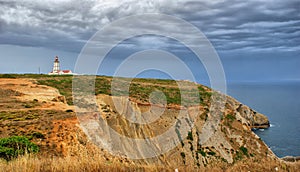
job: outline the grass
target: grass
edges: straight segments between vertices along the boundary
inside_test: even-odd
[[[124,78],[119,78],[113,83],[117,83],[116,84],[113,91],[111,88],[111,83],[112,77],[96,76],[94,82],[88,83],[84,77],[79,77],[82,88],[79,88],[82,92],[83,88],[89,87],[95,85],[95,95],[101,94],[112,95],[112,91],[115,95],[120,96],[124,96],[128,94],[124,89],[124,85],[129,85],[129,96],[134,99],[143,102],[149,102],[149,97],[151,93],[158,90],[164,93],[168,104],[183,105],[196,105],[200,103],[205,106],[209,101],[212,95],[212,92],[204,86],[197,85],[198,90],[194,88],[190,88],[188,87],[181,89],[177,86],[177,82],[173,80],[159,79],[146,79],[136,78],[132,79]],[[58,89],[61,94],[66,97],[67,102],[70,106],[73,104],[72,89],[72,84],[73,76],[59,76],[37,75],[39,76],[31,75],[13,75],[13,76],[22,78],[35,76],[33,78],[37,79],[38,84],[50,86]],[[198,91],[199,96],[195,94]]]
[[[61,77],[61,76],[56,78],[52,77],[48,78],[48,77],[41,79],[39,79],[37,80],[38,84],[43,85],[45,85],[56,88],[59,90],[60,94],[61,94],[66,97],[66,100],[69,105],[71,105],[73,104],[72,91],[72,78],[71,76],[67,76]]]
[[[4,111],[0,112],[0,120],[5,120],[22,121],[35,119],[39,119],[41,115],[40,115],[38,110],[31,110],[29,111]]]
[[[232,122],[237,119],[236,118],[235,116],[231,114],[227,114],[226,116],[227,117],[225,118],[231,122]]]
[[[165,166],[149,164],[150,165],[141,165],[134,163],[127,163],[111,160],[104,160],[103,155],[96,153],[92,154],[82,150],[78,156],[54,157],[43,157],[38,155],[34,155],[26,154],[26,155],[10,161],[8,162],[0,160],[0,167],[1,171],[6,172],[14,171],[15,172],[40,172],[47,171],[51,172],[66,171],[79,172],[83,171],[88,172],[98,171],[117,172],[127,172],[144,171],[155,172],[157,171],[174,172],[176,168],[179,171],[198,171],[202,172],[209,171],[213,171],[220,172],[225,171],[229,172],[242,171],[275,171],[276,166],[280,171],[286,171],[297,172],[300,167],[300,163],[293,163],[288,164],[281,162],[276,162],[270,158],[265,160],[260,161],[254,160],[240,161],[232,165],[225,165],[215,164],[211,166],[202,166],[196,169],[190,166]]]
[[[236,151],[236,154],[234,158],[234,161],[239,161],[243,159],[245,157],[243,156],[249,157],[248,150],[246,147],[242,146],[238,148],[240,149]]]
[[[0,160],[0,165],[1,171],[6,172],[12,171],[17,172],[32,172],[55,171],[64,171],[81,172],[83,171],[88,172],[101,171],[114,172],[119,171],[117,172],[144,171],[154,172],[157,171],[173,171],[161,166],[151,165],[144,166],[140,165],[130,164],[123,164],[119,162],[102,161],[100,160],[104,158],[97,154],[93,154],[87,155],[83,154],[80,156],[54,157],[53,158],[49,157],[44,157],[28,155],[11,161],[7,163],[8,162],[1,162]]]

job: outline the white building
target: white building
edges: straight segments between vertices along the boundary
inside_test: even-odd
[[[52,75],[73,75],[72,71],[70,70],[60,70],[60,63],[58,57],[59,56],[56,56],[54,61],[53,70],[49,73],[47,74]]]

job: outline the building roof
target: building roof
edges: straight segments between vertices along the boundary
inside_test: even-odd
[[[63,73],[72,73],[72,71],[70,70],[62,70]]]

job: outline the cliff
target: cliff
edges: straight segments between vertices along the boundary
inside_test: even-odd
[[[129,97],[119,96],[111,96],[107,90],[111,77],[96,77],[95,102],[84,96],[75,98],[74,105],[70,101],[72,82],[72,77],[67,76],[61,77],[38,76],[34,78],[26,76],[17,76],[16,79],[0,79],[1,92],[0,105],[0,137],[5,137],[13,135],[31,135],[36,132],[43,134],[42,138],[31,139],[40,146],[42,156],[58,157],[81,156],[87,154],[93,158],[97,155],[97,162],[106,164],[108,162],[121,164],[135,168],[156,166],[172,171],[176,168],[182,170],[211,170],[246,171],[254,169],[258,171],[279,169],[292,171],[298,168],[285,163],[276,157],[268,147],[251,129],[256,128],[266,128],[270,125],[267,117],[242,104],[233,98],[216,92],[206,87],[197,84],[201,97],[201,103],[190,106],[178,106],[176,96],[175,83],[168,81],[136,79],[132,82],[134,90]],[[164,91],[168,101],[173,102],[163,104],[146,100],[144,93],[153,91],[144,89],[145,87]],[[225,108],[218,108],[222,104]],[[75,110],[79,111],[75,117]],[[268,163],[269,167],[262,164]]]

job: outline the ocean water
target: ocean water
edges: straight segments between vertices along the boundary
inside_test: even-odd
[[[300,156],[300,83],[283,83],[261,84],[246,83],[242,84],[229,84],[227,94],[235,98],[244,104],[248,105],[253,109],[265,115],[269,118],[271,125],[270,129],[258,130],[254,132],[259,135],[277,156],[282,157],[290,155],[293,156]]]

